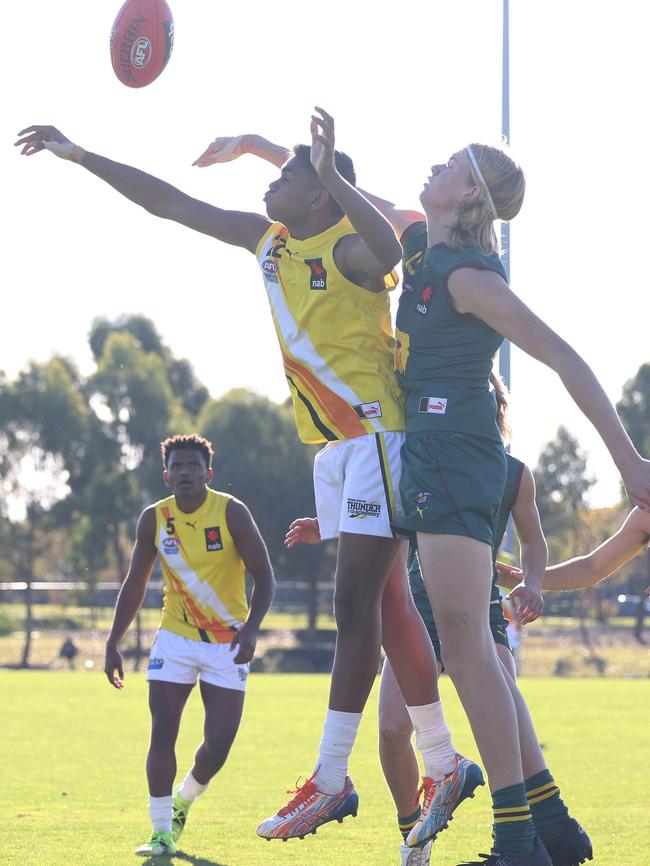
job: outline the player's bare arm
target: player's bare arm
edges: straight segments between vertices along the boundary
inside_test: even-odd
[[[542,585],[548,554],[547,546],[542,529],[539,514],[535,500],[535,484],[533,475],[528,467],[524,465],[518,494],[512,508],[512,515],[519,539],[521,551],[522,579],[507,597],[518,605],[517,616],[522,624],[531,623],[543,613]]]
[[[596,428],[620,472],[630,498],[641,508],[650,512],[650,462],[639,455],[622,425],[614,408],[592,370],[576,351],[534,314],[509,288],[499,275],[493,272],[464,268],[453,272],[449,279],[449,290],[458,313],[470,313],[481,319],[530,355],[548,366],[556,372],[576,404]]]
[[[240,246],[254,253],[259,241],[272,223],[265,217],[254,213],[225,210],[193,198],[171,185],[138,169],[86,151],[74,144],[53,126],[32,126],[21,131],[16,146],[22,147],[21,154],[31,156],[45,149],[49,150],[59,157],[79,164],[114,188],[118,192],[153,215],[177,222],[187,227],[232,245]]]
[[[219,137],[215,138],[201,155],[191,164],[201,167],[232,161],[247,153],[265,160],[279,168],[292,156],[292,151],[280,145],[276,145],[260,135],[248,133],[243,135]]]
[[[350,220],[358,234],[342,238],[334,251],[337,265],[344,275],[357,284],[371,291],[382,291],[385,287],[383,278],[401,258],[401,247],[385,218],[359,191],[341,177],[334,164],[334,120],[324,109],[317,108],[310,124],[312,163],[326,192],[334,198]],[[275,145],[260,135],[248,135],[217,138],[194,163],[202,167],[230,161],[246,153],[251,153],[277,166],[282,166],[292,154],[285,146]]]
[[[365,199],[361,193],[341,176],[336,169],[334,157],[335,143],[334,120],[324,109],[317,107],[311,119],[310,130],[312,138],[311,151],[311,162],[323,186],[343,210],[357,232],[357,237],[346,243],[339,243],[335,251],[335,259],[338,267],[346,276],[359,275],[383,278],[401,259],[401,247],[388,221]],[[383,290],[383,280],[376,290]]]
[[[266,546],[257,526],[248,508],[240,501],[233,499],[228,502],[226,513],[227,525],[237,550],[254,584],[250,604],[249,613],[245,624],[234,637],[231,643],[231,648],[238,647],[238,652],[234,659],[235,664],[243,664],[252,660],[254,654],[260,625],[272,602],[275,589],[275,581]]]
[[[116,688],[122,688],[124,677],[123,662],[119,647],[121,641],[141,606],[157,554],[154,543],[156,522],[155,509],[150,506],[141,513],[136,530],[136,539],[132,552],[128,571],[118,595],[112,626],[106,642],[105,659],[105,672],[109,682]]]
[[[245,154],[250,154],[264,160],[280,168],[292,154],[290,149],[272,142],[258,134],[249,133],[237,136],[217,137],[193,164],[202,167],[231,161]],[[400,208],[391,202],[365,190],[358,188],[360,193],[389,221],[399,239],[406,229],[413,223],[426,220],[422,211]]]
[[[544,591],[574,591],[591,587],[604,580],[640,553],[650,542],[650,514],[638,508],[634,508],[616,533],[588,554],[581,556],[547,567],[544,573],[543,586]],[[507,587],[514,587],[521,578],[521,570],[499,563],[497,567],[499,574],[499,584]]]
[[[553,590],[571,591],[593,586],[608,577],[639,554],[650,543],[650,514],[636,507],[629,514],[623,524],[616,533],[588,554],[547,568],[544,579],[544,587]]]

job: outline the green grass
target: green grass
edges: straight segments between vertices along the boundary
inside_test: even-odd
[[[0,758],[3,774],[4,827],[0,863],[27,866],[99,866],[143,863],[131,851],[149,835],[144,760],[149,736],[145,677],[128,673],[125,690],[116,693],[97,672],[2,672],[0,682],[4,706]],[[258,675],[251,678],[244,721],[228,763],[204,797],[194,805],[179,855],[161,862],[199,866],[357,866],[396,866],[398,842],[393,807],[382,778],[377,755],[375,694],[365,714],[350,769],[360,795],[360,817],[326,827],[304,842],[264,842],[255,836],[255,824],[283,804],[298,775],[310,772],[319,740],[329,678],[321,675]],[[550,767],[572,812],[587,827],[595,846],[597,866],[647,866],[650,847],[650,740],[647,727],[650,687],[649,681],[523,679],[523,689],[537,723]],[[454,866],[489,847],[489,796],[484,788],[477,798],[463,805],[456,820],[435,844],[435,866]],[[194,693],[187,707],[178,744],[179,774],[187,770],[200,736],[202,715],[199,695]],[[467,724],[448,680],[441,682],[446,712],[458,749],[476,755]]]
[[[36,629],[53,629],[73,631],[93,628],[103,631],[108,631],[111,625],[113,616],[113,607],[90,608],[72,605],[42,604],[33,604],[33,614]],[[297,629],[308,628],[308,611],[272,610],[265,617],[263,629]],[[18,633],[22,630],[25,617],[24,605],[12,603],[2,605],[2,616],[7,625],[11,624]],[[142,625],[144,629],[155,629],[160,621],[160,607],[141,609]],[[331,614],[319,613],[317,624],[319,628],[334,628],[334,619]]]

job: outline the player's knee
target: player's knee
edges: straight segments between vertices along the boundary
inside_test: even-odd
[[[462,676],[482,676],[481,669],[493,652],[493,643],[490,635],[475,631],[466,633],[464,640],[461,634],[447,640],[441,637],[441,650],[442,662],[446,671],[452,679]]]
[[[367,627],[373,626],[379,621],[380,613],[380,596],[366,590],[360,585],[353,585],[347,583],[342,586],[337,586],[334,596],[334,612],[338,630],[349,628],[355,628],[362,631]]]
[[[178,734],[180,719],[174,714],[170,714],[163,711],[155,711],[152,715],[151,737],[152,743],[161,744],[174,743]]]
[[[379,721],[379,732],[380,748],[391,750],[402,749],[410,744],[413,728],[407,720],[380,716]]]
[[[205,738],[203,745],[205,751],[205,755],[209,761],[216,763],[223,761],[227,757],[235,737],[236,731],[225,730],[212,734]]]

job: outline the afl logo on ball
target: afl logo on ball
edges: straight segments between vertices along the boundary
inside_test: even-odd
[[[142,36],[135,41],[131,50],[131,61],[134,66],[139,69],[142,69],[148,65],[152,55],[152,46],[150,40],[146,37]]]

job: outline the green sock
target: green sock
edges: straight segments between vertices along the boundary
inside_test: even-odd
[[[536,829],[542,841],[553,841],[561,835],[563,824],[570,817],[567,808],[560,796],[560,791],[548,769],[546,769],[525,780],[525,785],[529,804]]]
[[[421,815],[421,807],[418,805],[416,810],[411,814],[407,816],[397,816],[398,826],[399,830],[405,841],[411,830],[419,820]]]
[[[535,844],[536,831],[527,801],[524,782],[495,791],[492,796],[494,816],[493,832],[494,838],[494,850],[502,854],[523,856],[533,852]]]

